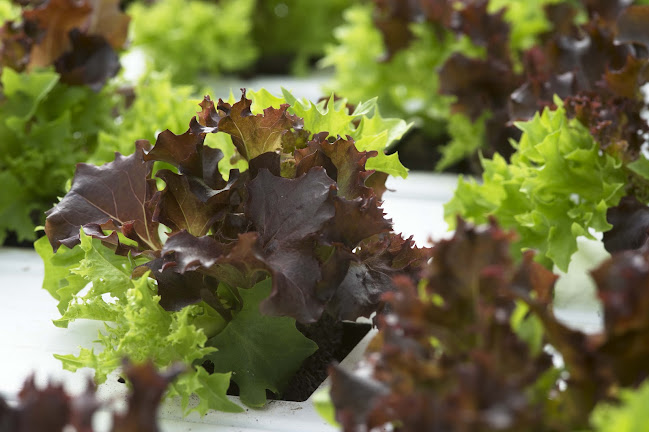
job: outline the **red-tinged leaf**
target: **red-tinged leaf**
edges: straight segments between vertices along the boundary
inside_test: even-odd
[[[88,34],[101,36],[106,39],[113,49],[118,50],[123,49],[127,41],[130,17],[121,10],[120,5],[120,0],[90,0],[93,11],[86,30]]]
[[[589,92],[583,92],[575,96],[567,97],[564,102],[568,116],[577,118],[584,126],[588,127],[591,133],[602,149],[626,162],[634,161],[640,156],[642,146],[644,142],[644,134],[649,131],[649,124],[642,118],[641,111],[644,103],[636,98],[614,98]]]
[[[273,175],[278,177],[281,176],[281,155],[278,153],[272,152],[268,152],[260,155],[249,161],[249,170],[250,178],[253,179],[257,176],[260,170],[265,169],[269,171]]]
[[[79,229],[85,225],[90,224],[104,225],[111,222],[118,229],[128,224],[143,249],[159,250],[162,246],[158,234],[158,224],[152,221],[153,205],[152,199],[156,191],[155,181],[151,179],[152,163],[144,160],[144,151],[148,143],[140,140],[136,146],[136,152],[127,157],[117,153],[114,161],[98,167],[79,163],[69,192],[56,206],[47,212],[45,230],[55,251],[62,244],[68,247],[72,247],[79,242]]]
[[[264,114],[252,115],[250,108],[252,101],[245,97],[245,90],[240,101],[231,106],[227,104],[220,102],[217,108],[225,113],[218,123],[219,131],[227,133],[232,136],[232,140],[240,155],[247,160],[251,160],[260,155],[267,152],[274,152],[281,149],[287,137],[303,127],[303,122],[300,118],[287,113],[288,104],[284,104],[278,109],[271,107],[264,109]]]
[[[193,176],[203,180],[209,186],[215,189],[222,188],[225,183],[218,169],[218,163],[223,157],[223,153],[218,149],[204,146],[205,135],[195,133],[190,129],[181,135],[177,135],[168,130],[162,132],[158,135],[154,148],[143,157],[147,161],[159,161],[166,162],[178,168],[181,174]]]
[[[515,75],[510,65],[490,58],[486,60],[469,58],[456,52],[448,59],[439,72],[440,80],[440,90],[441,94],[455,95],[457,99],[453,106],[454,110],[465,113],[474,121],[486,110],[496,111],[504,109],[507,105],[507,100],[520,81],[519,77]]]
[[[302,322],[314,322],[319,318],[327,299],[319,299],[314,289],[321,276],[320,263],[316,255],[315,244],[316,236],[326,222],[333,218],[335,213],[332,190],[334,183],[321,168],[315,168],[297,179],[286,179],[274,176],[263,169],[248,187],[249,196],[245,211],[258,233],[264,253],[264,259],[271,271],[273,282],[271,294],[261,305],[262,311],[274,315],[286,315],[291,316]]]
[[[640,248],[645,245],[649,236],[649,207],[642,203],[632,196],[625,196],[617,206],[608,209],[607,214],[607,220],[614,228],[604,233],[603,240],[606,250],[611,253]]]
[[[605,333],[598,338],[596,347],[597,353],[602,359],[600,369],[608,368],[607,373],[621,386],[635,386],[649,376],[649,366],[646,361],[649,351],[649,289],[649,257],[646,247],[639,250],[625,251],[614,255],[591,272],[597,286],[597,292],[603,306]]]
[[[404,276],[417,277],[423,264],[430,258],[430,249],[415,247],[412,238],[405,240],[400,235],[386,234],[361,244],[360,249],[356,254],[360,261],[351,262],[345,277],[327,305],[328,313],[340,320],[355,320],[361,316],[368,317],[378,309],[384,294],[395,289],[393,279],[399,275]]]
[[[361,241],[380,233],[391,231],[391,220],[385,218],[384,210],[379,207],[375,198],[366,199],[358,198],[351,200],[344,199],[337,197],[334,201],[335,209],[335,216],[330,222],[325,230],[325,237],[328,241],[342,243],[350,249],[354,249]]]
[[[164,374],[158,373],[152,363],[137,365],[126,363],[124,372],[134,388],[128,398],[128,408],[125,414],[114,414],[112,432],[158,432],[157,414],[158,408],[168,384],[179,374],[183,371],[184,367],[173,367]]]
[[[365,181],[365,185],[373,190],[375,197],[376,195],[377,200],[382,201],[383,194],[388,190],[386,183],[387,179],[389,175],[387,173],[376,171],[369,176]]]
[[[304,174],[315,166],[322,166],[330,177],[337,182],[339,196],[349,199],[354,199],[358,197],[368,197],[372,195],[372,190],[365,185],[365,181],[374,171],[365,171],[365,164],[368,158],[376,155],[377,151],[359,152],[356,148],[354,141],[350,136],[345,139],[339,137],[333,144],[328,141],[325,132],[314,136],[314,140],[308,143],[306,148],[297,150],[295,153],[297,176]]]
[[[386,51],[383,60],[388,61],[398,52],[406,48],[414,38],[410,25],[418,11],[418,7],[417,2],[413,1],[387,0],[375,0],[376,9],[374,19],[374,24],[380,31]]]
[[[649,267],[646,251],[628,251],[617,254],[611,259],[606,261],[591,273],[597,285],[597,292],[603,306],[604,316],[604,323],[608,337],[640,330],[649,331],[649,297],[646,293],[649,282]]]
[[[173,253],[161,269],[173,268],[173,270],[181,274],[192,271],[198,271],[211,276],[233,287],[244,288],[250,288],[267,276],[268,269],[266,264],[263,260],[261,247],[258,240],[258,234],[253,232],[241,234],[235,243],[229,244],[223,244],[209,236],[195,237],[184,231],[171,235],[164,247],[163,253],[167,255]]]
[[[155,175],[165,181],[166,187],[161,192],[160,200],[153,216],[153,220],[162,223],[173,230],[174,232],[184,230],[197,237],[207,234],[216,221],[223,218],[230,203],[229,189],[214,190],[195,177],[184,175],[179,175],[168,170],[161,170]]]
[[[34,376],[30,376],[26,381],[18,396],[20,403],[20,409],[15,413],[16,423],[16,429],[6,429],[18,432],[38,431],[47,432],[62,432],[64,428],[69,422],[71,411],[71,399],[64,390],[62,385],[57,385],[49,384],[45,389],[38,389],[35,383]]]
[[[164,258],[157,258],[134,269],[132,276],[134,278],[140,277],[150,270],[150,276],[157,281],[158,292],[157,293],[160,297],[159,305],[168,311],[178,311],[189,305],[195,304],[201,301],[201,290],[205,288],[212,289],[217,289],[210,282],[205,280],[206,276],[204,274],[194,271],[188,271],[181,273],[176,272],[173,267],[162,270],[169,261]]]
[[[32,10],[27,10],[22,13],[25,20],[32,21],[45,31],[43,39],[32,48],[29,68],[46,67],[53,64],[55,60],[65,53],[70,48],[68,34],[74,29],[83,29],[92,13],[92,5],[86,0],[81,1],[65,0],[52,0]]]
[[[344,368],[335,365],[329,367],[329,373],[331,381],[331,398],[336,411],[336,419],[341,425],[345,431],[355,431],[358,425],[362,424],[365,418],[371,411],[374,405],[378,399],[389,394],[389,388],[384,384],[368,377],[358,376],[361,374],[353,374],[349,372]]]
[[[645,5],[639,6],[630,6],[623,10],[617,19],[617,33],[616,40],[620,43],[636,43],[644,46],[646,50],[649,46],[649,6]]]
[[[591,18],[601,19],[605,22],[614,22],[618,15],[632,3],[632,0],[582,0],[582,2],[586,7],[588,13]]]
[[[546,107],[554,108],[553,98],[555,95],[563,99],[572,95],[575,93],[576,85],[574,74],[570,71],[563,74],[547,77],[541,76],[533,78],[529,76],[527,81],[517,89],[511,93],[509,103],[509,115],[512,120],[530,120],[537,112],[541,112]]]
[[[117,54],[108,42],[102,36],[90,35],[85,35],[75,28],[69,34],[71,49],[54,61],[56,71],[61,75],[61,82],[72,85],[85,85],[96,91],[100,90],[110,78],[114,77],[120,69],[119,58]]]
[[[487,12],[488,0],[477,0],[479,1],[470,2],[458,11],[458,16],[451,26],[456,32],[466,35],[477,45],[486,47],[489,56],[508,62],[510,61],[509,48],[508,43],[510,36],[510,29],[508,24],[504,21],[503,17],[505,8],[493,14]]]
[[[96,386],[92,379],[88,379],[85,392],[76,397],[71,400],[71,416],[70,423],[76,430],[76,432],[93,432],[93,418],[96,412],[101,408],[102,404],[96,397]]]
[[[27,66],[30,60],[30,54],[32,47],[42,35],[42,31],[38,28],[37,24],[31,21],[26,21],[19,23],[8,21],[0,28],[0,65],[12,68],[17,71],[23,71]]]
[[[197,112],[198,116],[197,116],[199,124],[205,127],[211,128],[215,129],[218,128],[218,124],[222,117],[220,113],[216,109],[214,103],[210,98],[209,95],[206,95],[199,105],[201,107],[201,111]],[[222,100],[218,101],[223,104]]]
[[[613,71],[607,70],[604,77],[609,88],[616,96],[624,97],[632,99],[636,98],[640,93],[640,89],[649,79],[648,59],[641,59],[628,55],[626,63],[622,69]]]
[[[424,268],[423,279],[416,273],[395,278],[398,290],[384,295],[389,313],[378,316],[379,334],[370,344],[362,373],[365,378],[347,377],[336,385],[340,388],[332,396],[338,412],[338,419],[350,430],[378,428],[387,423],[398,423],[402,431],[439,430],[532,430],[543,418],[543,403],[537,403],[531,388],[551,365],[551,357],[545,353],[533,354],[509,326],[512,302],[501,291],[511,279],[513,270],[512,261],[499,253],[491,260],[488,252],[507,247],[507,235],[495,225],[480,230],[460,223],[459,233],[440,248],[435,247],[432,261],[422,263]],[[448,264],[453,252],[461,252],[458,257],[470,257],[472,252],[477,252],[476,261],[470,263],[465,270],[473,275],[451,283],[458,290],[474,293],[468,303],[460,296],[454,296],[440,275],[455,272],[442,270]],[[353,386],[363,387],[372,382],[368,398],[361,401],[348,399],[345,395],[354,391]],[[496,411],[507,420],[508,428],[502,428],[492,415]],[[381,393],[371,389],[380,385]],[[465,289],[458,286],[465,283],[470,284]],[[447,318],[451,315],[455,316],[454,322]]]

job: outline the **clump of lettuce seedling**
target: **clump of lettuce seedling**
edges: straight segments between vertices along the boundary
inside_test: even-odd
[[[353,320],[376,311],[383,293],[393,289],[391,275],[406,273],[426,256],[412,241],[394,233],[380,206],[387,175],[407,175],[396,154],[387,156],[383,149],[408,129],[404,121],[381,118],[373,100],[350,112],[344,100],[313,103],[296,100],[288,91],[278,98],[263,90],[245,93],[237,102],[203,100],[187,131],[178,136],[167,129],[159,134],[153,147],[145,140],[137,141],[133,155],[116,154],[115,160],[101,166],[79,164],[69,192],[46,214],[45,237],[35,244],[47,267],[43,285],[57,301],[62,316],[54,323],[64,328],[77,319],[103,320],[108,324],[98,337],[102,351],[82,347],[79,355],[57,355],[66,369],[95,368],[95,381],[103,382],[125,356],[139,362],[150,358],[161,368],[180,361],[192,368],[172,385],[170,394],[181,396],[184,408],[204,413],[209,409],[239,412],[242,408],[225,397],[231,380],[237,384],[243,404],[262,407],[266,400],[266,389],[280,394],[302,362],[318,347],[298,331],[295,323],[316,323],[325,312],[337,320]],[[201,403],[189,409],[189,395],[198,394]],[[211,373],[199,365],[207,362],[214,366]]]

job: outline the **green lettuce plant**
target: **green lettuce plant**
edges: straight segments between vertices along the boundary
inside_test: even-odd
[[[61,83],[58,74],[50,70],[18,73],[9,68],[3,68],[0,80],[4,99],[0,104],[0,178],[4,191],[0,199],[0,245],[9,231],[15,232],[19,241],[35,239],[34,226],[43,222],[42,214],[64,190],[64,185],[73,173],[75,163],[87,159],[96,146],[99,130],[111,130],[113,119],[111,110],[115,105],[110,88],[97,93],[86,87],[72,86]]]
[[[594,233],[608,231],[613,227],[607,220],[607,210],[617,205],[625,193],[627,178],[620,159],[607,153],[601,152],[600,147],[587,128],[575,119],[568,119],[560,100],[556,100],[557,110],[546,109],[529,121],[515,124],[523,131],[520,141],[513,144],[516,151],[509,162],[497,154],[491,159],[481,158],[484,171],[481,182],[460,176],[457,188],[451,201],[445,205],[445,215],[447,222],[454,226],[457,214],[476,223],[485,223],[490,216],[495,216],[504,227],[515,229],[520,237],[512,244],[518,257],[523,249],[538,250],[537,259],[549,266],[553,263],[566,272],[572,255],[577,249],[577,236],[592,238]]]
[[[311,70],[310,61],[323,57],[325,50],[325,45],[334,42],[333,28],[343,23],[342,15],[343,11],[354,3],[352,0],[308,1],[310,0],[257,0],[252,17],[254,23],[252,32],[261,61],[273,61],[274,56],[280,58],[284,61],[291,61],[291,66],[285,70],[296,74],[303,75]]]
[[[141,48],[148,57],[156,71],[167,71],[176,83],[193,83],[201,72],[216,75],[226,72],[241,70],[253,63],[259,53],[252,37],[253,24],[252,15],[255,8],[255,0],[226,0],[215,2],[196,0],[162,0],[150,5],[136,2],[127,9],[132,18],[133,47]]]

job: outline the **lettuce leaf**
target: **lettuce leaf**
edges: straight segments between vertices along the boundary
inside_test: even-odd
[[[87,159],[95,147],[99,130],[109,130],[113,127],[111,110],[115,105],[111,90],[106,88],[98,93],[86,87],[74,87],[60,83],[58,74],[50,70],[35,71],[28,73],[19,73],[9,68],[4,68],[1,73],[2,93],[4,98],[0,103],[0,175],[6,188],[0,199],[0,244],[8,231],[15,231],[19,241],[35,239],[34,226],[43,223],[43,213],[65,190],[65,183],[74,172],[74,164]]]
[[[620,168],[622,163],[611,155],[601,152],[598,144],[583,125],[576,120],[566,119],[565,109],[560,106],[555,110],[546,109],[528,122],[516,123],[523,133],[509,164],[500,155],[481,160],[484,171],[481,183],[460,177],[454,197],[445,206],[445,218],[449,224],[454,225],[455,217],[459,215],[477,223],[485,223],[490,215],[495,215],[504,227],[516,229],[520,237],[514,244],[517,256],[523,249],[534,249],[538,251],[537,259],[549,266],[554,263],[562,270],[566,271],[571,255],[577,250],[576,237],[581,236],[593,238],[591,230],[601,233],[612,228],[606,219],[606,210],[616,205],[624,194],[626,176]]]

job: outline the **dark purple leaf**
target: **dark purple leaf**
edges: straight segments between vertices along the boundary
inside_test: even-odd
[[[286,141],[292,141],[288,136],[294,134],[296,130],[302,129],[303,125],[302,119],[287,113],[288,104],[283,104],[278,110],[271,107],[264,109],[264,114],[252,115],[250,108],[252,101],[246,98],[244,90],[240,101],[231,106],[227,104],[220,102],[217,108],[226,114],[219,120],[218,127],[219,131],[224,132],[232,136],[232,140],[240,155],[249,161],[264,153],[281,150]]]
[[[145,160],[150,161],[154,160],[168,163],[178,168],[179,173],[196,177],[203,180],[207,185],[215,189],[222,188],[225,183],[218,169],[218,163],[223,157],[223,153],[218,149],[204,146],[205,134],[194,134],[190,129],[181,135],[176,135],[167,129],[160,133],[152,150],[145,155]]]
[[[349,199],[360,197],[369,197],[373,191],[365,185],[365,181],[374,171],[365,171],[365,164],[368,158],[376,155],[376,151],[364,152],[358,152],[352,138],[348,136],[347,139],[339,138],[332,143],[328,141],[325,132],[314,136],[314,140],[308,143],[306,148],[295,151],[297,166],[297,176],[302,175],[315,166],[323,166],[330,178],[336,181],[339,196]]]
[[[327,222],[335,216],[334,198],[335,182],[327,176],[323,168],[315,168],[297,179],[287,179],[274,176],[266,170],[262,170],[249,186],[249,198],[246,207],[246,212],[258,233],[264,255],[264,259],[271,271],[273,282],[271,294],[261,305],[262,311],[269,314],[292,316],[302,322],[316,322],[324,308],[324,302],[317,298],[314,288],[321,277],[320,264],[316,256],[315,243],[317,234]]]
[[[612,253],[633,249],[637,249],[646,244],[649,234],[649,207],[642,203],[632,196],[628,196],[623,198],[617,206],[608,209],[607,214],[607,220],[614,228],[604,233],[603,239],[606,250]]]
[[[166,185],[165,189],[161,191],[160,201],[153,216],[153,220],[160,222],[175,231],[185,230],[197,237],[206,235],[217,219],[222,218],[230,202],[230,195],[228,189],[216,190],[212,189],[196,178],[188,175],[179,175],[167,170],[161,170],[155,175],[165,181]]]
[[[122,414],[114,414],[112,432],[158,432],[157,413],[159,405],[169,383],[184,370],[184,366],[173,366],[163,374],[159,374],[151,362],[140,365],[131,364],[126,362],[124,372],[134,388],[128,398],[128,410]]]
[[[124,156],[116,152],[116,160],[98,167],[86,164],[79,164],[69,192],[56,206],[47,212],[45,230],[55,251],[62,244],[70,248],[79,242],[79,229],[87,224],[98,225],[113,224],[118,230],[126,226],[144,249],[158,250],[162,247],[158,234],[158,224],[152,220],[154,205],[152,198],[156,191],[155,181],[151,179],[152,162],[144,161],[144,152],[149,143],[145,141],[137,141],[135,154]]]
[[[71,50],[67,51],[54,62],[55,69],[61,76],[61,82],[72,85],[85,85],[96,91],[100,90],[108,80],[116,75],[120,68],[119,57],[112,47],[102,36],[90,35],[84,35],[76,28],[70,31]]]

